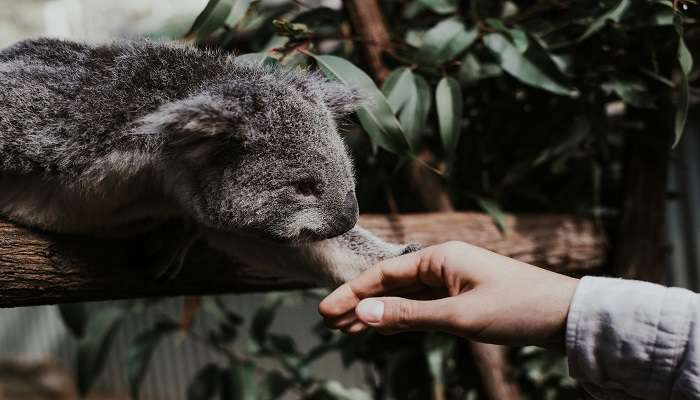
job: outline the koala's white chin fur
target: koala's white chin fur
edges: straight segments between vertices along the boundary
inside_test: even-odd
[[[258,276],[286,277],[310,283],[333,287],[352,279],[365,270],[386,259],[395,257],[410,251],[414,247],[403,245],[391,244],[383,241],[361,227],[357,226],[348,232],[337,237],[316,242],[295,246],[268,242],[246,236],[207,230],[204,235],[210,246],[225,253],[232,258],[255,269]]]

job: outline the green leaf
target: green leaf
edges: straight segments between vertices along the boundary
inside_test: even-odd
[[[187,400],[209,400],[213,399],[219,391],[219,387],[221,382],[221,377],[222,371],[216,364],[210,363],[198,371],[198,372],[188,386],[187,391]]]
[[[220,377],[221,381],[221,400],[256,400],[258,396],[257,387],[257,383],[255,377],[255,365],[249,361],[243,361],[232,358],[230,360],[230,367],[222,372]]]
[[[467,53],[462,60],[458,74],[460,82],[464,84],[472,84],[479,80],[499,76],[502,72],[501,68],[497,65],[488,63],[483,64],[478,60],[474,54]]]
[[[256,53],[249,53],[237,56],[234,59],[235,62],[239,64],[246,64],[254,66],[262,66],[262,65],[275,67],[279,67],[279,62],[275,59],[271,57],[265,52],[260,52]]]
[[[475,28],[468,31],[465,28],[463,23],[456,19],[451,18],[442,21],[426,32],[423,38],[423,42],[417,53],[417,58],[422,61],[429,64],[440,64],[451,60],[461,53],[474,43],[478,36],[478,30]]]
[[[173,321],[165,320],[158,322],[150,329],[142,333],[135,338],[129,347],[127,353],[127,375],[130,387],[130,391],[132,399],[138,400],[140,388],[146,373],[148,365],[156,348],[160,342],[165,336],[178,330],[179,324]]]
[[[116,332],[125,315],[125,310],[120,308],[113,307],[103,309],[93,315],[88,322],[83,336],[78,343],[76,366],[78,378],[78,387],[81,395],[85,395],[90,389],[92,385],[103,369],[110,346]]]
[[[614,92],[626,103],[633,106],[641,108],[654,108],[654,99],[642,80],[631,77],[619,77],[614,79],[612,87]]]
[[[324,394],[336,400],[371,400],[372,398],[369,394],[359,389],[355,388],[345,388],[340,382],[334,381],[328,381],[323,384],[320,391]]]
[[[270,371],[260,384],[260,392],[259,400],[277,400],[284,396],[286,391],[293,386],[294,382],[277,371]]]
[[[537,65],[527,57],[519,52],[519,50],[506,38],[502,34],[496,33],[492,33],[486,35],[483,39],[485,44],[499,61],[501,68],[515,78],[529,85],[558,94],[572,97],[576,97],[580,94],[575,88],[561,84],[546,74],[541,67]]]
[[[256,341],[259,346],[263,346],[267,339],[268,331],[275,317],[277,311],[284,301],[282,297],[271,297],[267,302],[258,309],[253,317],[251,324],[250,331],[251,338]]]
[[[459,140],[463,108],[463,97],[459,83],[453,78],[449,77],[445,77],[440,80],[437,86],[435,94],[440,134],[445,151],[451,159],[454,156],[457,146]]]
[[[226,25],[231,28],[235,28],[238,24],[245,16],[251,4],[251,0],[234,0],[232,8],[227,17],[225,21]]]
[[[621,0],[617,5],[617,6],[595,19],[591,25],[575,40],[575,44],[581,42],[603,29],[608,22],[618,23],[631,5],[631,0]]]
[[[678,87],[678,93],[677,106],[675,115],[674,134],[674,139],[673,148],[677,145],[681,138],[686,124],[690,100],[690,89],[688,79],[688,75],[692,69],[693,63],[692,55],[685,44],[684,37],[683,16],[677,11],[674,16],[674,24],[678,37],[678,48],[677,55],[681,73],[681,78]]]
[[[498,204],[494,201],[490,199],[485,198],[478,196],[474,196],[474,198],[480,207],[489,215],[496,225],[501,233],[506,234],[507,232],[507,226],[506,219],[505,215]]]
[[[404,67],[402,67],[392,72],[383,85],[382,90],[394,112],[399,115],[399,121],[405,133],[410,144],[413,149],[417,148],[420,142],[422,132],[425,125],[427,115],[424,109],[426,105],[426,100],[420,98],[417,78],[411,70]],[[421,76],[421,85],[428,85]],[[428,88],[428,99],[430,98]]]
[[[528,36],[526,32],[520,29],[516,28],[510,28],[505,25],[500,19],[490,18],[486,20],[487,25],[497,30],[508,34],[515,46],[521,53],[525,53],[529,46],[529,41]]]
[[[224,26],[227,18],[230,14],[236,0],[209,0],[205,8],[196,18],[192,26],[186,36],[196,35],[196,39],[200,41],[208,37],[210,34]]]
[[[457,0],[420,0],[420,2],[432,11],[438,14],[447,14],[456,12],[457,8]]]
[[[330,78],[335,79],[349,86],[362,90],[369,97],[368,102],[357,111],[357,115],[363,127],[375,143],[386,150],[402,156],[411,156],[411,150],[400,124],[387,100],[368,75],[350,62],[339,57],[326,55],[312,55],[324,74]]]
[[[84,334],[88,318],[86,307],[84,303],[68,303],[64,304],[59,304],[58,307],[59,313],[64,324],[69,331],[77,338],[81,338]]]

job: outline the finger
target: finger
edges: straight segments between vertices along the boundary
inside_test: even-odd
[[[343,332],[350,335],[359,333],[367,329],[367,325],[359,321],[356,321],[356,322],[342,329]]]
[[[446,298],[428,301],[413,300],[396,297],[379,297],[377,298],[368,298],[361,301],[356,308],[356,313],[359,320],[370,327],[375,328],[383,332],[398,332],[414,330],[425,330],[432,329],[450,331],[452,326],[456,323],[457,310],[458,305],[454,298]]]
[[[357,318],[355,314],[354,310],[352,310],[338,317],[324,319],[324,323],[328,328],[337,329],[341,329],[357,321]]]
[[[355,279],[340,286],[323,300],[319,305],[319,312],[326,318],[334,318],[354,309],[361,299],[389,293],[389,291],[404,287],[420,286],[417,269],[422,259],[422,250],[380,262],[374,267],[364,272]]]

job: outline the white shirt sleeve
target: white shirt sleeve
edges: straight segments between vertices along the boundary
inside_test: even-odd
[[[632,399],[665,400],[700,399],[700,354],[697,349],[700,345],[700,295],[684,289],[670,288],[645,282],[599,277],[584,277],[579,283],[572,301],[567,321],[566,342],[570,373],[595,399]]]

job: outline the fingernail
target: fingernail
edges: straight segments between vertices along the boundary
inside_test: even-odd
[[[373,299],[364,299],[357,305],[356,309],[356,313],[360,319],[366,322],[372,323],[376,323],[381,322],[383,316],[384,310],[384,303],[381,301]]]

